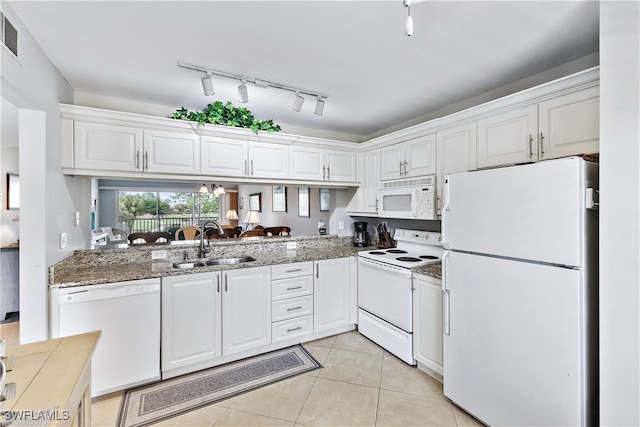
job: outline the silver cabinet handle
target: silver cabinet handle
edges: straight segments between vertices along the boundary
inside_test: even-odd
[[[402,171],[403,165],[403,161],[400,161],[400,175],[402,178],[403,174],[403,169]]]
[[[139,167],[140,161],[139,163],[140,158],[140,154],[139,150],[136,150],[135,159],[136,169],[139,169]]]
[[[220,293],[220,274],[218,274],[217,277],[217,292]]]
[[[532,147],[533,138],[531,134],[530,133],[529,146],[529,152],[530,150],[529,157],[532,158],[533,158],[533,154]]]
[[[287,291],[295,290],[300,289],[302,289],[302,286],[295,286],[297,287],[286,288]]]
[[[254,175],[254,170],[253,163],[254,163],[252,159],[250,162],[250,174],[253,175]]]
[[[316,264],[316,278],[319,278],[319,264]]]
[[[408,175],[408,171],[406,170],[408,170],[407,165],[408,167],[408,163],[405,159],[404,164],[404,176],[406,177]]]
[[[228,276],[229,275],[225,274],[225,292],[228,292]]]
[[[289,312],[302,309],[302,306],[296,306],[298,307],[289,308],[285,311]]]
[[[544,137],[542,132],[540,132],[540,157],[541,159],[544,155],[544,151],[543,144]]]
[[[144,169],[147,170],[148,170],[148,151],[145,151],[144,158]]]
[[[302,268],[300,268],[296,269],[286,270],[286,273],[289,273],[302,271]]]
[[[322,167],[323,171],[323,180],[327,179],[326,178],[326,166],[324,166]]]
[[[298,327],[290,329],[287,329],[287,332],[293,332],[299,330],[303,329],[301,328],[303,327],[299,326]]]
[[[327,180],[330,180],[330,166],[327,166]]]
[[[379,200],[380,199],[376,198],[375,207],[376,214],[378,211],[378,206]]]
[[[247,175],[248,175],[248,163],[246,159],[244,161],[244,174]]]

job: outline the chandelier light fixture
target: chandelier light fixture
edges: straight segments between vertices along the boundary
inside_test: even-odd
[[[198,191],[198,193],[204,193],[216,195],[223,195],[227,193],[222,185],[211,184],[211,190],[207,185],[203,183],[200,187]]]
[[[295,111],[300,112],[305,99],[303,95],[307,95],[316,98],[316,104],[314,112],[317,116],[323,114],[325,102],[329,95],[305,89],[298,88],[274,82],[261,78],[255,78],[214,70],[199,66],[179,62],[177,66],[201,72],[206,74],[202,79],[203,92],[207,96],[211,96],[215,94],[212,75],[238,80],[242,83],[238,87],[238,98],[240,103],[247,103],[249,99],[248,94],[247,82],[252,83],[254,86],[266,89],[270,87],[295,93],[294,103],[292,107]]]

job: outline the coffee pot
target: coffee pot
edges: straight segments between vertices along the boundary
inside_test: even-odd
[[[368,222],[354,222],[354,232],[353,243],[354,247],[365,247],[370,245],[370,238],[369,234],[367,230]]]

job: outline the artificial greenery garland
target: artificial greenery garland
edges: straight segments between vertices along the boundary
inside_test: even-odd
[[[260,131],[273,132],[277,132],[281,130],[280,126],[274,123],[272,119],[264,120],[257,120],[247,108],[243,107],[235,107],[229,100],[225,105],[220,101],[216,101],[207,105],[201,112],[195,111],[190,111],[183,107],[177,110],[173,113],[172,118],[180,120],[196,121],[201,125],[210,124],[246,128],[250,128],[256,135]]]

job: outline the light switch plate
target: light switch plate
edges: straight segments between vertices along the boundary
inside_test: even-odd
[[[75,211],[74,220],[74,224],[75,226],[79,226],[80,224],[80,215],[79,211]]]
[[[62,232],[60,235],[60,248],[62,249],[66,247],[67,245],[67,234],[66,232]]]

